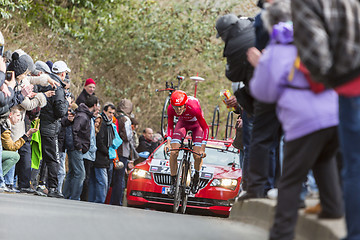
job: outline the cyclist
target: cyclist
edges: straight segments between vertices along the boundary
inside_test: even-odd
[[[208,139],[209,132],[209,128],[203,116],[203,113],[198,99],[187,95],[184,91],[177,90],[172,93],[170,101],[171,103],[167,110],[168,117],[167,142],[165,146],[165,151],[167,152],[171,149],[178,149],[181,145],[181,139],[186,137],[187,131],[192,130],[192,137],[194,145],[193,150],[202,156],[194,154],[193,155],[195,161],[194,165],[195,171],[192,181],[191,190],[194,194],[198,192],[199,188],[198,184],[199,182],[199,174],[202,164],[202,157],[205,151],[205,147]],[[169,195],[172,196],[175,190],[177,170],[177,159],[179,151],[171,151],[170,156],[171,185]],[[178,117],[178,121],[174,130],[174,117]]]

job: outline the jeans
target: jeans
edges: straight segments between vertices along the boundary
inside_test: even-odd
[[[89,191],[89,202],[102,203],[104,203],[106,198],[108,186],[108,180],[107,169],[105,168],[98,168],[94,167],[90,170]]]
[[[66,175],[66,169],[65,164],[66,156],[66,152],[60,152],[60,163],[58,175],[58,186],[57,190],[61,193],[62,193],[62,191],[64,179]]]
[[[254,105],[255,111],[252,131],[251,134],[251,141],[249,155],[248,178],[248,187],[247,191],[259,197],[263,197],[269,188],[273,187],[275,180],[275,172],[277,159],[274,154],[279,145],[281,134],[281,126],[276,116],[275,104],[267,104],[256,101]]]
[[[13,165],[4,176],[5,184],[7,185],[11,185],[15,186],[14,182],[17,182],[13,180],[15,180],[15,165]],[[5,171],[4,172],[5,174]]]
[[[20,159],[16,165],[15,172],[16,170],[16,174],[18,177],[18,187],[21,188],[28,188],[30,187],[31,175],[31,149],[30,142],[25,142],[25,144],[18,150],[19,156],[20,154]]]
[[[66,176],[66,179],[64,185],[64,197],[68,199],[76,200],[80,200],[80,196],[82,191],[83,182],[85,178],[85,169],[83,159],[83,155],[81,151],[77,150],[72,150],[74,151],[68,151],[69,165],[69,170]]]
[[[242,116],[243,124],[243,138],[244,152],[242,168],[243,172],[242,185],[243,190],[247,191],[248,173],[249,153],[251,135],[253,124],[253,117],[249,115],[244,111],[243,112]]]
[[[359,172],[360,166],[360,149],[358,145],[360,141],[360,96],[356,97],[347,97],[339,96],[339,118],[340,122],[339,127],[339,133],[341,150],[343,155],[343,168],[342,172],[344,203],[345,201],[345,216],[347,228],[347,234],[346,240],[360,240],[360,176]]]
[[[3,150],[2,153],[2,167],[3,175],[8,177],[4,177],[7,178],[6,183],[9,184],[13,184],[14,175],[15,171],[15,164],[19,161],[20,157],[20,156],[17,152],[13,151],[9,151]]]
[[[119,156],[119,160],[124,163],[124,167],[118,170],[114,169],[113,172],[112,187],[112,191],[110,203],[112,205],[117,205],[122,206],[123,204],[123,197],[125,186],[125,171],[127,164],[128,159],[124,157]]]

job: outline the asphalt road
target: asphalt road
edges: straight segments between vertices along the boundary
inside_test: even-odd
[[[193,239],[200,240],[224,240],[228,239],[251,240],[262,240],[267,239],[267,232],[259,228],[222,218],[175,214],[172,213],[138,209],[59,199],[20,194],[8,194],[0,193],[0,240],[94,240],[110,240],[115,239],[128,240],[156,240],[160,239],[183,240]]]

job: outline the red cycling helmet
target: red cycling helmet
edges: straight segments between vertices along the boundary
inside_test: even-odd
[[[171,105],[176,106],[181,106],[185,104],[186,104],[186,103],[188,99],[187,95],[184,91],[178,90],[177,90],[172,93],[170,101],[171,101]]]

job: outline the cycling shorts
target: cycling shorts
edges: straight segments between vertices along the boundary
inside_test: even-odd
[[[172,143],[181,143],[182,138],[185,138],[186,136],[187,131],[192,131],[192,139],[195,146],[201,146],[201,145],[203,141],[203,131],[198,121],[178,121],[175,127],[171,142]]]

